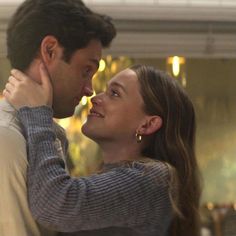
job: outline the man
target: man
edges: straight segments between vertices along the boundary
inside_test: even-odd
[[[82,96],[91,96],[93,92],[91,82],[93,76],[98,69],[102,48],[109,46],[116,33],[115,29],[109,18],[93,12],[89,9],[79,0],[27,0],[22,3],[13,16],[9,24],[7,32],[7,41],[8,57],[13,68],[20,69],[36,81],[40,83],[39,64],[43,62],[51,79],[53,90],[53,109],[55,118],[64,118],[73,115],[75,107],[79,103]],[[1,168],[0,175],[0,187],[1,191],[0,200],[0,236],[24,236],[55,235],[55,233],[48,229],[44,229],[35,222],[30,212],[27,201],[26,175],[27,173],[27,156],[26,143],[22,133],[21,126],[16,117],[16,112],[11,105],[4,100],[0,101],[0,164]],[[55,144],[62,156],[66,151],[67,143],[64,131],[59,126],[55,124],[55,128],[57,135],[57,139]]]

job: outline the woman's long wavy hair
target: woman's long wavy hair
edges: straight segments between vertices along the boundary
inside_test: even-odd
[[[145,106],[144,108],[146,113],[152,115],[159,115],[162,119],[163,123],[161,128],[155,133],[149,146],[143,151],[143,155],[147,156],[151,158],[166,162],[175,168],[178,180],[178,202],[176,203],[178,210],[181,214],[175,214],[169,229],[169,236],[199,236],[199,201],[201,191],[199,177],[199,171],[195,155],[195,132],[196,128],[195,121],[195,114],[193,105],[183,88],[179,84],[178,82],[166,73],[149,66],[141,65],[136,65],[129,68],[136,73],[139,80],[141,93]]]

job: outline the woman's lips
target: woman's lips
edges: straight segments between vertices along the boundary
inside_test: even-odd
[[[91,110],[90,108],[90,111],[89,116],[93,116],[97,117],[104,118],[104,115],[99,112],[96,110],[92,108]]]

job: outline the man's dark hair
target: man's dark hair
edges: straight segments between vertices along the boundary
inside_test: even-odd
[[[41,42],[45,36],[50,35],[55,37],[64,49],[64,60],[68,62],[75,51],[79,49],[87,46],[91,39],[95,39],[100,40],[103,47],[108,47],[116,34],[116,30],[109,17],[93,12],[80,0],[27,0],[20,5],[10,21],[7,31],[7,43],[8,57],[12,66],[13,67],[25,71],[36,56],[39,50]]]

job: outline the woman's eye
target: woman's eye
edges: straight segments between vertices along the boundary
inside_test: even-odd
[[[119,96],[118,92],[112,89],[111,90],[111,95],[116,97],[120,97]]]

